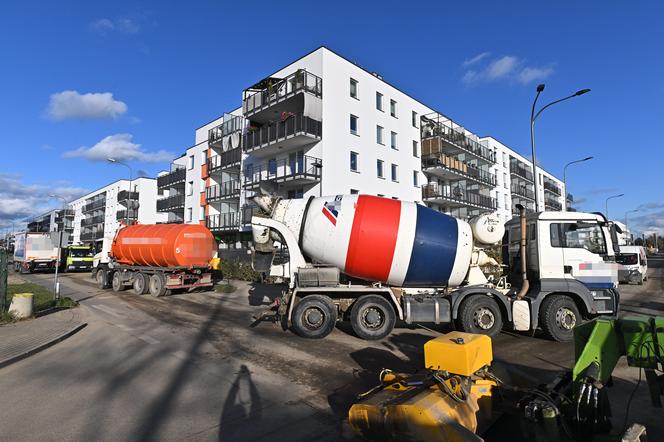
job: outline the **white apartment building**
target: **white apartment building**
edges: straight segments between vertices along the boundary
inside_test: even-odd
[[[127,180],[120,180],[103,187],[69,203],[68,207],[73,211],[73,227],[72,244],[94,244],[97,250],[101,250],[103,246],[109,246],[122,222],[138,222],[142,224],[152,224],[167,221],[167,215],[156,212],[155,202],[157,198],[157,184],[155,179],[147,178],[138,178],[131,181]]]
[[[465,218],[484,212],[500,210],[506,219],[511,217],[514,205],[522,196],[512,199],[512,181],[517,181],[502,161],[502,154],[524,163],[525,158],[490,137],[481,138],[445,116],[384,81],[379,74],[367,70],[322,46],[243,90],[241,106],[196,130],[195,144],[173,163],[170,172],[160,174],[158,187],[165,196],[157,202],[159,212],[167,213],[170,222],[200,222],[208,226],[223,243],[231,244],[249,239],[248,224],[252,212],[251,197],[261,190],[292,198],[360,192],[422,203],[455,216]],[[541,170],[543,187],[545,178],[559,184],[559,180]],[[542,201],[547,201],[544,189],[540,194]],[[507,182],[500,178],[506,170]]]
[[[29,232],[45,232],[64,231],[68,236],[70,244],[72,240],[73,226],[74,212],[70,209],[54,209],[33,218],[28,222],[26,230]]]

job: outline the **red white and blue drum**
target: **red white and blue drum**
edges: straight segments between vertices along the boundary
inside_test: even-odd
[[[282,200],[280,209],[275,211],[276,218],[287,224],[299,238],[303,252],[315,262],[335,265],[348,275],[372,281],[380,281],[394,286],[413,287],[459,286],[467,276],[473,245],[471,226],[466,222],[415,203],[366,195],[337,195],[315,198],[310,201]]]

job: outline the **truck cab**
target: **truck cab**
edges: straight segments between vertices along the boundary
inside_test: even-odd
[[[620,252],[617,256],[617,262],[620,266],[618,271],[619,281],[627,283],[635,282],[641,286],[647,279],[647,272],[648,266],[646,252],[643,246],[620,246]]]
[[[90,246],[84,245],[73,245],[65,248],[66,258],[62,262],[63,271],[67,272],[80,270],[87,271],[91,270],[93,266],[94,252]]]

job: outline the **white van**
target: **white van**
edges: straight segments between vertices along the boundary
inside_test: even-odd
[[[618,274],[619,282],[636,282],[640,285],[647,280],[647,259],[644,247],[640,246],[620,246],[620,252],[616,257],[617,263],[621,265]]]

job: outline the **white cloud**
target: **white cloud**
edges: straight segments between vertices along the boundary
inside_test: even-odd
[[[140,26],[133,20],[126,18],[120,18],[113,20],[106,18],[101,18],[89,24],[91,29],[101,35],[105,35],[112,32],[127,34],[137,34],[140,30]]]
[[[630,223],[634,228],[635,231],[644,233],[648,235],[656,233],[660,236],[664,236],[664,211],[658,211],[646,215],[638,216],[630,219]]]
[[[516,82],[523,84],[528,84],[537,80],[542,80],[553,74],[554,70],[551,65],[540,67],[527,65],[526,60],[512,55],[507,55],[491,59],[490,53],[485,52],[466,60],[461,64],[465,71],[462,77],[462,82],[468,85],[483,82],[493,82],[501,80]],[[473,69],[468,69],[471,65]]]
[[[174,154],[162,150],[155,152],[146,152],[141,149],[141,145],[133,142],[133,135],[126,133],[110,135],[104,138],[93,146],[89,147],[84,146],[75,150],[67,151],[62,155],[66,158],[74,158],[78,157],[87,159],[93,161],[107,161],[108,157],[120,160],[147,162],[167,162],[174,158]]]
[[[89,93],[81,94],[73,89],[51,94],[48,106],[46,110],[46,115],[50,118],[55,120],[76,119],[114,119],[127,112],[127,106],[124,102],[114,99],[112,93],[108,92],[102,93]]]

